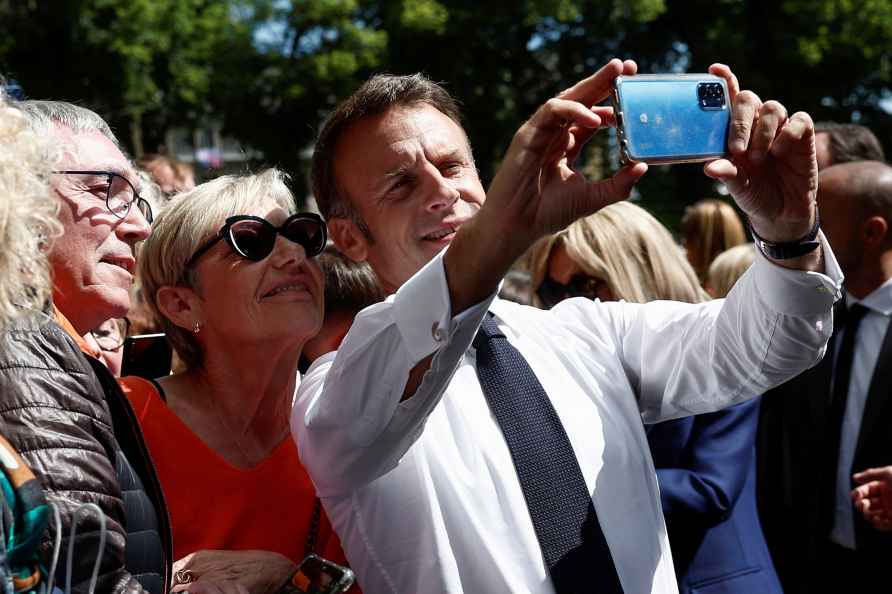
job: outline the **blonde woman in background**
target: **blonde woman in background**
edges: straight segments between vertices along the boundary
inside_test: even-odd
[[[586,296],[604,301],[623,300],[640,303],[656,300],[670,300],[697,303],[708,299],[691,267],[686,263],[682,250],[676,245],[667,229],[645,210],[628,202],[621,202],[603,209],[594,215],[579,220],[566,229],[539,241],[531,250],[529,257],[534,297],[537,305],[548,308],[567,297]]]
[[[687,208],[681,222],[682,241],[688,260],[702,283],[705,281],[709,266],[716,256],[732,247],[745,243],[747,239],[743,223],[734,208],[728,203],[714,199],[704,199]]]
[[[755,493],[755,437],[759,398],[716,412],[650,425],[647,435],[659,485],[663,510],[681,594],[708,591],[745,594],[782,594],[757,516]],[[666,229],[646,211],[630,203],[620,201],[537,243],[529,255],[536,298],[547,308],[568,297],[582,297],[643,303],[663,299],[694,303],[709,300],[687,260]]]
[[[754,263],[755,253],[755,246],[751,243],[746,243],[732,248],[723,252],[716,257],[709,268],[706,281],[704,287],[713,298],[722,298],[726,296],[739,278]]]

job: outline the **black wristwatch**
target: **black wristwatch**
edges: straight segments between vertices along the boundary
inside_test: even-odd
[[[817,240],[817,236],[820,226],[820,221],[819,214],[816,209],[814,225],[807,235],[798,240],[787,242],[771,242],[764,239],[757,234],[751,223],[749,225],[755,244],[762,253],[767,257],[778,260],[783,260],[797,258],[805,255],[817,249],[820,244]]]

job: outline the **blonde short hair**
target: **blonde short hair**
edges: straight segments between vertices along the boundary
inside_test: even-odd
[[[151,235],[142,246],[139,273],[143,294],[153,314],[160,323],[173,347],[189,369],[202,366],[203,357],[199,345],[191,332],[178,326],[165,317],[158,308],[157,291],[164,286],[188,285],[197,288],[198,279],[194,278],[193,271],[186,269],[186,263],[201,246],[214,237],[230,216],[244,214],[273,202],[290,213],[295,211],[296,203],[285,182],[286,176],[277,169],[269,169],[256,175],[224,176],[202,184],[190,191],[179,194],[170,201],[154,221]]]
[[[31,130],[25,117],[18,109],[11,107],[0,92],[0,247],[0,329],[4,326],[24,308],[41,309],[50,297],[52,288],[47,252],[49,242],[61,232],[61,226],[57,218],[58,203],[50,197],[49,176],[57,157],[50,144]]]
[[[713,297],[718,298],[725,297],[743,273],[753,264],[755,256],[755,246],[751,242],[734,247],[719,254],[710,265],[707,276],[706,285]]]
[[[735,210],[729,203],[715,199],[701,200],[687,208],[681,222],[681,232],[687,252],[687,257],[702,283],[705,279],[710,264],[717,255],[732,247],[745,243],[747,239],[743,223]]]
[[[620,202],[606,207],[594,214],[576,221],[567,228],[538,242],[533,247],[528,260],[533,280],[533,291],[540,286],[547,274],[549,256],[555,245],[563,245],[571,259],[588,275],[606,282],[615,298],[638,303],[644,303],[655,300],[671,300],[695,303],[708,300],[708,296],[701,288],[696,275],[667,229],[645,210],[629,202]]]

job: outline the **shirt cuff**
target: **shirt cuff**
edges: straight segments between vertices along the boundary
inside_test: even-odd
[[[772,263],[757,248],[753,269],[755,283],[762,301],[774,311],[785,315],[802,316],[819,315],[829,312],[833,305],[841,296],[841,287],[843,280],[843,274],[824,234],[820,231],[818,237],[823,251],[824,273],[789,269]]]
[[[394,318],[407,350],[414,363],[420,361],[449,343],[459,328],[471,323],[476,329],[497,292],[453,318],[443,258],[448,246],[398,289],[394,297],[393,306]]]

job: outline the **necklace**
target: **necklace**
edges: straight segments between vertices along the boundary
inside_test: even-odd
[[[282,428],[275,437],[273,444],[269,447],[262,445],[255,444],[248,446],[243,440],[247,432],[243,432],[234,431],[221,412],[221,407],[212,405],[215,401],[209,398],[218,426],[224,431],[223,435],[228,436],[232,445],[234,445],[239,454],[240,462],[245,463],[248,467],[252,467],[265,460],[290,432],[290,428],[287,419]]]

